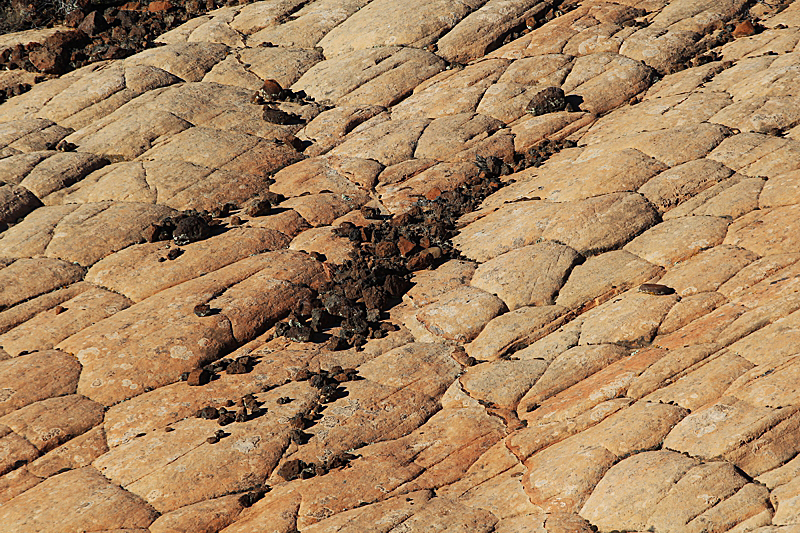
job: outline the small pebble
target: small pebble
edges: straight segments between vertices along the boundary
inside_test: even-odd
[[[198,418],[209,419],[217,419],[219,416],[219,411],[213,407],[208,406],[201,409],[198,413]]]
[[[738,24],[733,31],[732,34],[734,38],[738,38],[750,36],[754,35],[756,33],[756,29],[752,23],[748,20],[744,20]]]
[[[670,295],[675,293],[674,289],[665,285],[652,283],[647,283],[639,286],[638,291],[644,293],[654,295]]]
[[[212,310],[208,304],[204,303],[205,304],[199,304],[194,307],[194,314],[199,317],[204,317],[208,316],[212,314]]]
[[[191,371],[188,375],[187,380],[187,384],[191,386],[199,386],[207,384],[211,379],[211,373],[207,369],[203,368],[199,368]]]
[[[278,475],[287,481],[291,481],[299,477],[301,472],[306,466],[304,462],[298,459],[294,459],[285,462],[278,470]]]
[[[548,87],[535,94],[526,109],[526,112],[534,116],[538,116],[564,110],[567,106],[564,91],[558,87]]]

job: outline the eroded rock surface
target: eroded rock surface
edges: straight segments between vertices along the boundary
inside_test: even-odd
[[[108,59],[42,82],[0,104],[0,525],[11,532],[424,532],[793,532],[800,528],[800,359],[798,355],[800,308],[800,116],[797,112],[800,10],[790,1],[526,1],[267,0],[213,10],[154,38],[160,44],[124,59]],[[122,9],[170,9],[168,1]]]

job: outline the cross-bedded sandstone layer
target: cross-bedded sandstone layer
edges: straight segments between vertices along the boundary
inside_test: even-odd
[[[160,36],[161,46],[122,59],[95,63],[40,84],[0,105],[0,522],[13,532],[496,532],[634,531],[791,533],[800,530],[800,360],[797,346],[800,297],[800,4],[715,0],[632,0],[555,3],[528,1],[269,0],[210,12]],[[479,206],[463,202],[465,191],[482,191]]]

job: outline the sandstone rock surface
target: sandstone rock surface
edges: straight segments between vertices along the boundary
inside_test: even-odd
[[[250,533],[405,532],[565,533],[664,532],[792,533],[800,528],[800,334],[800,132],[798,58],[800,11],[797,2],[726,0],[434,0],[246,0],[221,7],[148,39],[160,45],[95,62],[60,76],[31,77],[32,88],[0,103],[0,530],[12,532]],[[134,21],[144,11],[174,16],[170,2],[98,7],[88,20],[129,20],[111,39],[140,30]],[[38,63],[46,59],[38,44],[62,28],[0,37],[1,60],[24,51]]]

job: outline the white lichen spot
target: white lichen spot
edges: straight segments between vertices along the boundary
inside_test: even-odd
[[[76,357],[80,360],[85,357],[90,356],[96,356],[100,354],[100,350],[95,347],[89,347],[91,348],[86,348],[82,350],[78,351]]]
[[[170,349],[170,357],[175,359],[188,360],[194,355],[193,352],[184,346],[175,346]]]
[[[198,340],[198,345],[202,347],[205,347],[209,345],[211,341],[210,340],[210,339],[204,337]]]
[[[253,451],[258,448],[261,437],[256,435],[240,439],[236,441],[233,445],[233,449],[242,453],[249,453]]]

